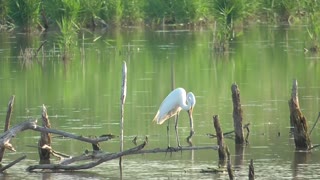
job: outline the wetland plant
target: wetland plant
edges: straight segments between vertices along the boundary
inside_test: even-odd
[[[215,26],[213,36],[214,51],[222,52],[228,49],[228,41],[236,37],[235,28],[235,23],[241,21],[245,13],[244,12],[244,8],[245,0],[242,1],[238,0],[214,0],[212,8],[213,8],[212,12],[215,19]]]
[[[12,0],[14,1],[9,1],[9,14],[12,19],[13,19],[15,25],[17,25],[25,31],[30,32],[34,30],[34,28],[40,25],[39,20],[40,12],[41,0]]]
[[[57,43],[60,50],[61,55],[63,60],[66,60],[70,58],[70,54],[71,50],[76,43],[77,32],[79,28],[72,20],[71,22],[66,18],[62,18],[60,22],[57,22],[58,25],[60,30],[60,36],[59,34]]]

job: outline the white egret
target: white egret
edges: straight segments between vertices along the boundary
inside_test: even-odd
[[[190,135],[186,138],[190,145],[191,143],[190,139],[194,133],[193,124],[193,119],[192,115],[193,109],[196,103],[196,100],[194,94],[190,91],[187,95],[185,89],[181,88],[176,88],[178,89],[173,90],[163,101],[153,120],[154,121],[158,124],[162,124],[163,123],[171,117],[175,115],[176,115],[175,122],[175,126],[176,140],[179,148],[180,146],[181,148],[180,143],[180,139],[179,141],[177,126],[178,128],[178,119],[180,111],[183,110],[187,111],[189,116],[190,122]],[[169,131],[169,126],[167,130]],[[169,145],[170,141],[168,140]]]

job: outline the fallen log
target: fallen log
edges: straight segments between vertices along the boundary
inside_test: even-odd
[[[180,146],[182,147],[178,147],[162,148],[164,149],[158,148],[146,150],[141,150],[133,152],[127,155],[145,154],[154,153],[169,153],[185,151],[196,150],[208,150],[206,149],[218,150],[219,147],[217,146]],[[68,159],[65,159],[59,163],[65,165],[80,161],[90,160],[101,159],[102,157],[112,155],[118,153],[107,153],[99,151],[100,152],[92,151],[93,152],[88,152],[80,156],[73,157]]]
[[[90,143],[95,144],[96,144],[103,141],[107,141],[115,137],[114,135],[103,135],[97,138],[90,138],[78,135],[76,135],[62,131],[49,128],[47,128],[41,127],[37,125],[37,120],[30,120],[23,122],[13,127],[7,131],[0,135],[0,147],[5,147],[13,151],[14,151],[14,149],[10,143],[9,143],[11,139],[17,135],[19,133],[28,129],[40,132],[44,132],[62,135],[62,136]]]
[[[38,169],[43,170],[43,169],[58,170],[66,170],[70,171],[84,169],[88,169],[96,166],[102,163],[110,160],[119,158],[123,156],[131,154],[140,150],[144,148],[147,143],[145,140],[145,142],[133,148],[129,149],[128,150],[113,154],[108,154],[100,158],[96,161],[84,164],[77,165],[73,165],[55,164],[43,164],[31,166],[29,166],[26,170],[30,172]]]

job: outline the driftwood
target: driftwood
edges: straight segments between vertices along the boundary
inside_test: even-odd
[[[38,142],[38,150],[39,156],[41,161],[49,161],[51,152],[51,143],[52,141],[51,134],[46,132],[41,132],[41,134],[40,138]],[[51,128],[51,125],[48,117],[47,110],[44,104],[42,107],[42,126],[45,128]],[[44,148],[44,146],[46,147],[48,148]],[[50,147],[47,147],[48,146]]]
[[[126,155],[144,154],[157,153],[169,153],[185,151],[196,150],[205,150],[209,149],[214,150],[218,150],[219,147],[217,146],[197,146],[199,147],[193,146],[185,146],[187,147],[182,146],[181,147],[177,147],[163,148],[165,149],[158,148],[145,150],[133,151]],[[65,159],[59,164],[65,165],[81,161],[91,160],[95,160],[100,159],[104,157],[113,155],[119,153],[112,153],[98,152],[92,151],[94,152],[87,153],[80,156],[73,157],[71,158]]]
[[[97,144],[98,142],[105,141],[109,140],[115,136],[111,135],[101,136],[98,138],[89,138],[82,136],[76,135],[58,130],[47,128],[41,127],[37,125],[37,120],[30,120],[21,123],[13,127],[1,135],[0,136],[0,147],[4,147],[13,151],[15,151],[15,150],[10,143],[9,143],[11,139],[17,135],[17,133],[24,131],[29,129],[32,130],[40,132],[44,132],[62,135],[62,136],[67,137],[94,144]]]
[[[15,98],[14,94],[13,96],[11,96],[10,100],[9,100],[7,112],[6,117],[5,123],[4,132],[8,130],[10,126],[10,122],[13,109],[14,102]],[[2,162],[3,157],[5,150],[5,148],[1,147],[0,150],[0,162]]]
[[[144,148],[146,144],[146,142],[145,142],[140,145],[136,147],[129,149],[128,150],[113,154],[108,154],[102,157],[96,161],[85,164],[77,165],[72,165],[54,164],[46,164],[30,166],[27,169],[27,171],[33,171],[37,169],[42,169],[61,170],[67,170],[72,171],[70,170],[88,169],[96,166],[104,162],[121,157],[132,153],[140,150]]]
[[[254,172],[253,159],[250,160],[249,169],[249,175],[248,173],[249,180],[254,180],[255,178]]]
[[[299,101],[298,96],[298,84],[297,79],[293,81],[292,89],[291,98],[288,102],[290,111],[290,122],[292,129],[291,128],[294,137],[294,141],[295,143],[296,149],[301,150],[307,150],[311,148],[311,141],[309,136],[308,131],[307,121],[305,117],[302,113],[300,109]]]
[[[235,134],[235,143],[238,144],[243,144],[245,143],[244,138],[242,126],[243,117],[242,116],[243,111],[242,110],[240,100],[240,90],[239,90],[237,85],[235,83],[231,86],[233,105],[233,115]]]
[[[119,158],[126,155],[142,154],[153,153],[166,152],[164,153],[171,152],[179,152],[185,150],[190,150],[211,149],[216,150],[219,148],[216,146],[194,147],[181,147],[166,149],[159,149],[159,148],[148,150],[142,150],[146,145],[147,144],[147,140],[141,144],[140,145],[122,152],[114,153],[110,153],[98,152],[94,151],[90,153],[86,153],[83,155],[77,157],[73,157],[68,159],[64,159],[60,164],[46,164],[30,166],[26,169],[29,171],[33,171],[37,169],[41,169],[60,170],[70,171],[73,170],[88,169],[96,166],[104,162],[110,161],[110,160]],[[94,160],[94,162],[84,163],[86,164],[75,165],[71,165],[69,164],[81,161],[85,161],[86,160]]]

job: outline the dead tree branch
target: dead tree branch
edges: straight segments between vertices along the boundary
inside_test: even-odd
[[[104,135],[97,138],[90,138],[78,135],[76,135],[62,131],[49,128],[47,128],[41,127],[37,125],[37,120],[31,120],[20,123],[7,131],[1,135],[0,136],[0,147],[5,147],[9,149],[14,151],[14,149],[10,143],[9,143],[11,139],[17,135],[18,133],[28,129],[36,131],[50,133],[62,135],[62,136],[67,137],[94,144],[96,144],[102,141],[107,141],[115,137],[114,135]]]
[[[26,158],[26,155],[25,155],[21,157],[12,162],[5,166],[1,168],[0,167],[0,172],[2,172],[16,164],[22,160]]]
[[[74,170],[87,169],[94,167],[104,162],[121,157],[127,155],[132,154],[144,148],[147,143],[146,144],[146,141],[140,145],[133,148],[129,149],[128,150],[113,154],[107,154],[104,156],[103,156],[96,161],[84,164],[78,165],[72,165],[54,164],[46,164],[30,166],[27,169],[27,171],[33,171],[37,169],[41,169],[62,170],[66,170],[70,171]]]
[[[8,130],[10,126],[10,122],[13,109],[14,102],[15,98],[14,94],[13,96],[11,96],[10,100],[9,100],[7,113],[5,123],[4,132]],[[5,150],[5,148],[1,147],[0,150],[0,162],[2,162],[3,157]]]

